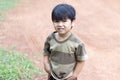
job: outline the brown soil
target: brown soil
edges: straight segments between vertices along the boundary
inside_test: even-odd
[[[89,56],[89,59],[87,60],[85,65],[82,71],[79,76],[79,80],[119,80],[120,78],[120,61],[119,63],[120,57],[120,22],[119,24],[120,18],[120,4],[119,6],[120,1],[118,0],[66,0],[43,0],[45,1],[39,0],[25,0],[19,4],[16,8],[8,13],[6,18],[4,21],[0,21],[0,46],[6,48],[20,51],[25,53],[29,55],[30,57],[38,67],[40,67],[41,71],[44,71],[42,61],[43,63],[42,51],[45,39],[54,29],[51,20],[51,12],[54,6],[58,4],[59,3],[68,3],[73,5],[76,9],[77,13],[77,17],[76,24],[72,31],[76,34],[81,38],[83,39],[86,44],[86,48]],[[36,80],[47,80],[40,78],[36,78]]]

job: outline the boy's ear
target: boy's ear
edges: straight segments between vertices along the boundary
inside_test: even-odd
[[[75,24],[75,20],[73,20],[71,24],[71,30],[73,28]]]

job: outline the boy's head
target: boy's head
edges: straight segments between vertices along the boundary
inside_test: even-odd
[[[75,20],[76,14],[75,10],[71,5],[65,4],[60,4],[58,5],[53,9],[52,14],[52,19],[53,23],[55,21],[63,21],[67,19],[70,19],[72,23],[73,20]]]

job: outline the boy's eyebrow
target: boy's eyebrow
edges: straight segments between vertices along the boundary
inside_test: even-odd
[[[53,20],[56,22],[63,21],[67,21],[67,17],[66,19],[58,20]]]

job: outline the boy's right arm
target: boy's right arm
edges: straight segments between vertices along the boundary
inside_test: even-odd
[[[44,55],[44,68],[47,73],[50,74],[51,72],[49,60],[49,56],[48,55]]]

